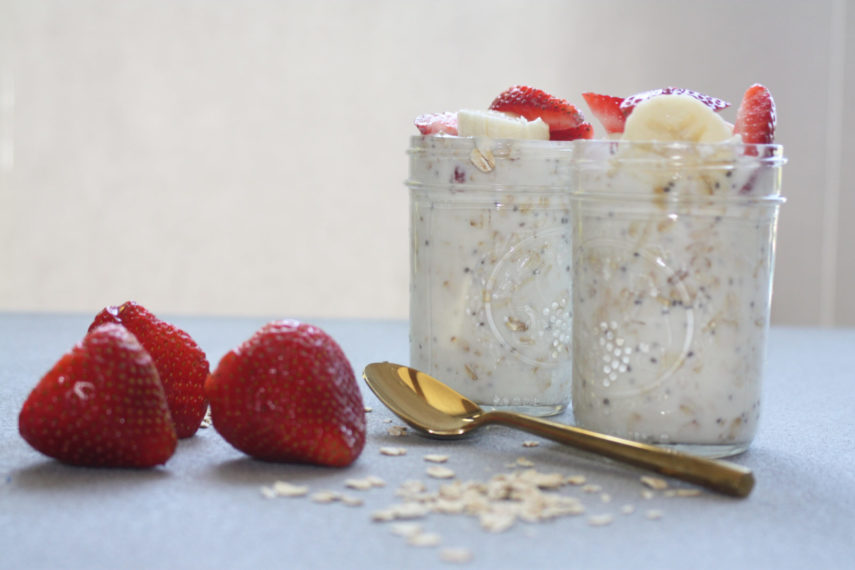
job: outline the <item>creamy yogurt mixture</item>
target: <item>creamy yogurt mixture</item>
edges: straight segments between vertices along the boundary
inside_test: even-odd
[[[574,356],[573,411],[577,425],[641,441],[688,446],[711,455],[726,455],[747,448],[757,428],[763,362],[768,325],[775,229],[778,203],[780,156],[758,159],[739,144],[698,145],[589,142],[579,158],[574,267]]]
[[[571,182],[570,143],[527,140],[501,140],[484,137],[413,136],[410,150],[411,232],[411,304],[410,321],[411,365],[430,373],[482,405],[517,408],[544,415],[561,411],[569,402],[571,375],[571,236],[568,186]]]

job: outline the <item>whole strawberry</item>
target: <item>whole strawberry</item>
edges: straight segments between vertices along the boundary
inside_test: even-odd
[[[110,306],[102,310],[95,318],[89,330],[101,324],[109,322],[121,324],[134,334],[151,356],[161,379],[178,438],[191,437],[198,429],[207,410],[207,403],[204,392],[204,383],[209,371],[209,365],[205,354],[188,334],[174,325],[161,320],[137,303],[129,301],[119,306]]]
[[[308,463],[339,467],[351,464],[359,455],[364,446],[366,426],[362,397],[352,368],[341,348],[330,336],[317,327],[290,319],[268,323],[237,348],[226,354],[206,382],[206,393],[210,401],[213,426],[231,445],[251,456],[268,461]]]
[[[149,467],[165,463],[174,453],[177,440],[163,389],[151,357],[132,334],[120,325],[107,324],[93,329],[40,380],[25,402],[19,416],[19,433],[32,447],[44,454],[69,464],[102,467]]]

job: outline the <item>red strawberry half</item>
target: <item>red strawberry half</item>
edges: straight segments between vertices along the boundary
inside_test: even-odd
[[[110,322],[122,324],[135,335],[144,348],[150,353],[161,379],[178,438],[191,437],[198,429],[207,410],[207,403],[204,392],[204,383],[209,371],[209,364],[204,353],[187,333],[175,326],[159,319],[139,304],[129,301],[119,306],[108,306],[96,316],[89,330],[101,324]]]
[[[736,121],[734,125],[734,134],[741,134],[744,144],[773,144],[776,125],[776,110],[774,101],[770,92],[767,88],[759,84],[753,84],[745,93],[737,113]]]
[[[656,96],[672,94],[676,95],[680,94],[690,96],[702,102],[716,112],[720,111],[730,106],[730,103],[717,98],[684,88],[667,87],[644,92],[627,97],[621,102],[620,107],[621,112],[627,117],[638,104]]]
[[[570,129],[550,131],[550,140],[562,141],[566,141],[580,139],[589,139],[593,138],[593,127],[589,122],[584,122],[578,126]]]
[[[607,95],[588,92],[582,94],[592,113],[600,122],[608,133],[622,133],[625,125],[626,117],[621,110],[621,105],[624,100],[624,98]]]
[[[108,324],[92,329],[81,342],[59,360],[35,387],[25,402],[19,416],[19,433],[35,449],[62,462],[78,465],[104,467],[149,467],[165,463],[174,453],[177,439],[163,389],[151,357],[132,334],[120,325]]]
[[[421,134],[426,135],[437,134],[458,135],[458,129],[457,114],[453,112],[438,113],[424,114],[417,116],[414,122]]]
[[[307,463],[339,467],[351,464],[360,454],[365,444],[366,426],[363,402],[353,370],[344,353],[335,341],[319,328],[295,321],[283,320],[267,324],[241,345],[224,356],[206,382],[206,392],[210,401],[213,426],[231,445],[249,455],[266,461]]]
[[[509,88],[494,99],[489,108],[493,110],[512,113],[519,115],[530,121],[540,118],[549,125],[550,140],[572,140],[572,138],[591,138],[593,131],[590,125],[576,107],[567,101],[551,95],[539,89],[518,85]]]

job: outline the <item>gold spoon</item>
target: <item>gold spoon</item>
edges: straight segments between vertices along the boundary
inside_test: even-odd
[[[370,388],[383,403],[408,424],[419,431],[440,438],[457,438],[478,427],[492,423],[509,426],[590,452],[678,479],[688,481],[731,496],[746,497],[754,486],[754,476],[749,469],[729,462],[709,459],[603,434],[580,428],[508,411],[485,411],[476,404],[431,376],[406,366],[386,362],[367,364],[362,376]]]

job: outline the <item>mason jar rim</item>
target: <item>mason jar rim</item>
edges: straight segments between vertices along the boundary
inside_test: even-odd
[[[540,153],[549,152],[565,153],[572,152],[575,141],[557,141],[534,139],[507,139],[482,136],[473,136],[465,137],[441,135],[412,135],[410,139],[410,144],[406,154],[413,155],[428,154],[435,157],[457,156],[461,152],[469,152],[481,141],[489,144],[490,150],[496,158],[504,158],[517,157],[519,153],[528,151]]]
[[[452,188],[452,193],[483,191],[486,195],[529,190],[535,191],[564,192],[571,194],[578,200],[593,199],[611,199],[635,202],[652,199],[649,195],[615,189],[589,191],[580,182],[590,173],[606,173],[618,171],[671,175],[679,172],[692,173],[759,170],[774,176],[787,161],[783,154],[783,146],[776,144],[743,144],[735,140],[713,143],[670,142],[662,141],[626,141],[609,139],[558,141],[427,135],[413,135],[407,152],[411,160],[411,169],[406,184],[411,190],[427,191]],[[457,182],[453,180],[435,184],[421,179],[413,170],[414,164],[427,165],[433,158],[439,163],[446,163],[451,159],[472,162],[471,155],[476,150],[489,152],[496,163],[495,169],[482,170],[489,178]],[[729,202],[740,203],[764,201],[783,204],[778,181],[774,191],[761,194],[742,191],[695,196],[679,193],[655,199],[665,202]],[[498,175],[499,163],[509,163],[529,158],[534,159],[548,159],[562,165],[561,176],[554,178],[551,171],[546,178],[516,177],[509,181]]]
[[[714,166],[749,161],[773,167],[783,166],[788,160],[783,154],[783,146],[779,144],[766,144],[742,143],[732,139],[727,141],[702,143],[679,141],[631,141],[602,139],[578,141],[579,153],[574,158],[574,162],[583,168],[591,164],[605,164],[616,161],[622,164],[666,164],[670,166],[680,166],[684,161],[695,166]],[[605,156],[599,154],[588,156],[591,149],[609,153]]]
[[[472,136],[466,137],[446,135],[411,135],[407,154],[429,153],[436,155],[440,154],[437,143],[450,153],[469,148],[480,139],[492,142],[494,154],[501,156],[512,149],[530,148],[534,150],[578,151],[583,152],[587,149],[603,147],[609,149],[613,157],[623,149],[632,147],[651,150],[661,158],[663,152],[672,153],[672,159],[678,158],[681,151],[707,152],[711,153],[725,149],[734,151],[730,156],[759,161],[776,165],[785,165],[788,159],[783,154],[783,144],[762,144],[737,142],[733,139],[717,142],[655,141],[628,141],[617,139],[578,139],[570,141],[561,141],[530,139],[508,139]],[[577,163],[596,162],[601,157],[591,158],[573,155],[572,160]],[[658,158],[640,156],[636,157],[620,156],[621,160],[633,161],[658,160]],[[423,143],[429,141],[435,144],[428,149]]]

